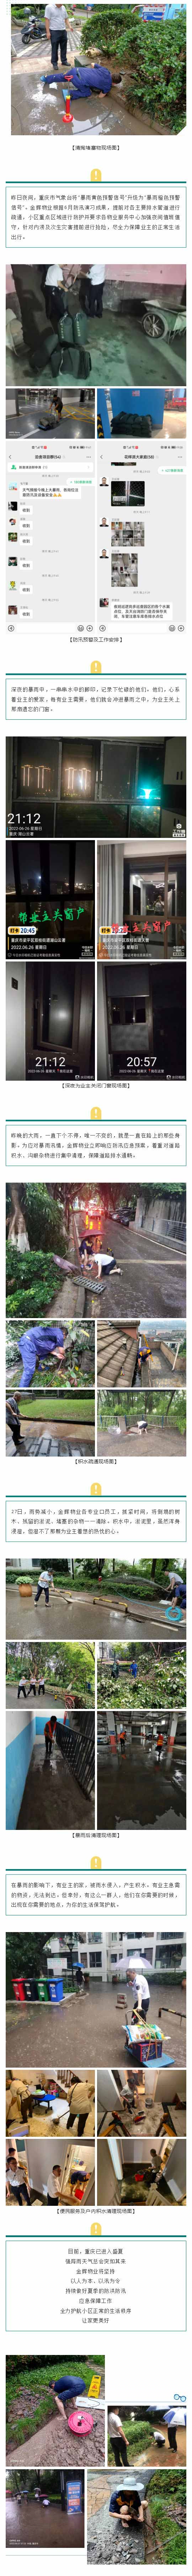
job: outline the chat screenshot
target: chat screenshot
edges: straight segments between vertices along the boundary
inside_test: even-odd
[[[69,630],[80,625],[80,632],[93,633],[95,613],[95,475],[94,394],[70,395],[53,395],[8,393],[6,419],[6,557],[7,625],[12,637],[20,624],[41,627],[58,626]]]
[[[154,389],[141,387],[138,391],[98,391],[97,431],[98,536],[97,541],[97,613],[100,632],[112,624],[114,631],[129,623],[142,630],[144,625],[161,632],[164,626],[168,634],[184,634],[186,618],[186,398],[184,389]]]

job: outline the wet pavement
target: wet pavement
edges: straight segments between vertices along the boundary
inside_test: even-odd
[[[102,1249],[110,1251],[118,1267],[105,1277],[104,1272],[99,1288],[91,1274],[70,1273],[70,1316],[81,1314],[88,1320],[107,1318],[112,1321],[137,1317],[142,1313],[158,1320],[160,1309],[161,1318],[179,1316],[180,1322],[186,1315],[186,1245],[173,1237],[166,1241],[154,1234],[146,1233],[131,1222],[127,1227],[118,1223],[111,1216],[102,1230]],[[69,1316],[69,1272],[55,1266],[55,1293],[47,1308],[49,1321],[56,1318],[61,1322]],[[66,806],[66,829],[74,827],[74,811]],[[95,832],[97,829],[97,809],[95,805]],[[73,1259],[74,1245],[72,1256],[69,1237],[69,1257]]]
[[[168,2434],[167,2427],[159,2423],[159,2430],[164,2437],[164,2449],[161,2448],[161,2463],[172,2471],[175,2466],[186,2466],[186,2434],[180,2426],[177,2429],[176,2437],[177,2449],[177,2456],[170,2451],[168,2440]],[[157,2470],[160,2465],[160,2450],[158,2456],[158,2440],[153,2438],[147,2444],[139,2449],[139,2443],[137,2447],[135,2467],[142,2467],[147,2469],[148,2466],[153,2467]],[[128,2464],[129,2464],[129,2438],[126,2431]]]
[[[70,2398],[62,2419],[59,2415],[57,2409],[47,2422],[19,2444],[19,2464],[40,2467],[70,2467],[79,2474],[80,2468],[88,2463],[97,2466],[105,2460],[105,2419],[104,2408],[90,2407],[90,2412],[93,2412],[93,2423],[92,2432],[85,2435],[71,2433],[69,2427],[69,2415],[76,2410]],[[7,2447],[7,2457],[9,2464],[18,2462],[18,2447],[13,2440]],[[80,2398],[79,2404],[83,2409],[83,2402]]]
[[[127,1990],[122,1979],[122,1990],[110,1984],[94,1986],[92,1979],[90,1987],[86,1992],[68,1994],[61,2004],[43,2004],[33,2001],[30,2006],[9,2002],[6,2008],[6,2063],[17,2068],[24,2062],[28,2067],[57,2062],[86,2067],[92,2064],[105,2066],[125,2063],[125,2035],[123,2025],[127,2014],[131,2021],[132,2005],[132,1989]],[[167,1985],[155,1980],[151,1984],[149,2018],[157,2023],[160,2013],[162,2030],[165,2034],[165,2049],[175,2066],[186,2065],[186,1995],[182,1986],[173,1983]]]
[[[142,1432],[127,1430],[117,1431],[117,1427],[112,1431],[98,1431],[97,1440],[97,1456],[109,1459],[116,1457],[118,1466],[118,1456],[144,1457],[146,1461],[149,1457],[154,1458],[177,1456],[178,1462],[182,1454],[186,1455],[186,1434],[172,1433],[168,1428],[164,1430],[154,1430],[147,1426]]]
[[[25,1417],[21,1415],[21,1440],[16,1449],[10,1430],[6,1429],[6,1453],[18,1466],[24,1455],[64,1458],[66,1456],[76,1460],[88,1460],[95,1457],[95,1434],[89,1428],[83,1438],[79,1438],[78,1430],[70,1433],[70,1437],[66,1437],[66,1426],[60,1430],[60,1434],[55,1433],[54,1419],[48,1421],[45,1430],[41,1421],[35,1433],[25,1422]]]
[[[186,1247],[173,1238],[165,1242],[153,1234],[145,1233],[130,1222],[128,1228],[120,1225],[110,1218],[102,1234],[103,1250],[109,1248],[119,1267],[117,1271],[111,1272],[99,1298],[95,1294],[93,1285],[86,1292],[87,1303],[85,1311],[92,1313],[92,1299],[96,1316],[101,1310],[101,1320],[106,1315],[113,1320],[125,1315],[126,1319],[137,1317],[139,1313],[148,1313],[158,1319],[160,1306],[162,1316],[185,1315],[186,1279]]]
[[[11,81],[11,130],[13,134],[56,136],[66,142],[63,127],[64,104],[63,87],[67,89],[67,75],[74,61],[79,62],[81,58],[80,22],[75,24],[73,44],[68,34],[66,65],[63,69],[61,84],[53,86],[48,91],[42,88],[42,76],[51,72],[51,48],[49,43],[33,43],[26,52],[21,46],[21,29],[14,29],[14,46],[15,58],[12,62]],[[151,134],[151,120],[131,107],[129,112],[120,84],[114,84],[110,93],[72,101],[73,127],[69,129],[75,139],[76,128],[78,137],[95,136],[97,145],[100,136],[130,135]],[[170,126],[155,122],[152,129],[153,133],[165,134],[170,133]],[[88,69],[87,57],[81,56],[84,63]],[[62,70],[59,53],[58,72]]]
[[[6,2547],[27,2548],[36,2546],[40,2548],[55,2547],[71,2549],[84,2547],[84,2515],[69,2516],[62,2512],[61,2505],[49,2503],[47,2509],[42,2500],[23,2498],[19,2501],[18,2493],[15,2498],[6,2496]]]
[[[135,1752],[132,1745],[129,1754],[118,1763],[114,1760],[114,1770],[111,1764],[98,1766],[97,1807],[97,1824],[101,1830],[106,1828],[110,1831],[119,1826],[125,1831],[138,1828],[162,1830],[184,1828],[186,1821],[186,1787],[176,1783],[172,1769],[169,1774],[165,1765],[161,1768],[153,1754],[146,1756],[138,1746]]]
[[[38,1584],[36,1580],[31,1599],[27,1597],[25,1602],[14,1584],[6,1587],[6,1638],[30,1641],[37,1637],[50,1643],[56,1639],[88,1642],[93,1639],[110,1641],[124,1641],[126,1628],[126,1637],[146,1641],[150,1638],[165,1639],[167,1644],[174,1641],[185,1642],[186,1634],[186,1616],[183,1612],[179,1618],[170,1613],[170,1602],[150,1600],[150,1592],[146,1601],[142,1604],[129,1596],[128,1601],[122,1604],[118,1596],[106,1598],[100,1589],[99,1594],[84,1593],[75,1594],[75,1586],[68,1595],[56,1589],[54,1593],[50,1590],[49,1605],[45,1605],[45,1596],[41,1596],[36,1608],[34,1594]]]
[[[64,1685],[59,1688],[59,1682],[54,1683],[54,1674],[52,1681],[52,1689],[48,1689],[46,1683],[44,1697],[42,1691],[38,1697],[38,1684],[36,1684],[36,1700],[31,1693],[30,1703],[24,1700],[23,1693],[18,1703],[18,1683],[15,1687],[6,1685],[6,1708],[14,1709],[18,1705],[21,1709],[30,1704],[31,1714],[35,1709],[37,1716],[44,1713],[44,1723],[47,1712],[54,1707],[57,1712],[58,1721],[63,1722],[63,1714],[65,1694]],[[94,1707],[94,1690],[93,1695],[89,1694],[89,1702],[83,1701],[79,1694],[79,1711],[81,1715],[85,1715],[91,1711]]]
[[[17,1830],[71,1830],[75,1827],[84,1830],[94,1828],[95,1812],[94,1798],[86,1797],[72,1771],[69,1771],[59,1748],[55,1745],[50,1765],[46,1762],[44,1738],[37,1738],[33,1750],[17,1822]]]

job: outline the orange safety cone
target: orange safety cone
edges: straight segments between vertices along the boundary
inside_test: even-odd
[[[62,121],[65,125],[69,126],[73,125],[73,115],[71,114],[70,101],[70,94],[67,94],[65,104],[65,114],[62,115]]]

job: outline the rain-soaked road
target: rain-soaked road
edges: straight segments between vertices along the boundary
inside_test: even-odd
[[[20,2502],[17,2494],[15,2498],[6,2496],[6,2546],[20,2548],[37,2547],[42,2548],[53,2547],[65,2548],[84,2547],[84,2518],[82,2514],[71,2517],[64,2513],[59,2502],[46,2507],[42,2500],[24,2498]]]
[[[14,42],[14,54],[12,58],[11,95],[11,129],[13,134],[56,136],[63,138],[63,119],[64,109],[63,86],[67,87],[67,74],[75,59],[79,62],[81,55],[81,27],[82,11],[78,20],[77,12],[73,41],[68,32],[66,65],[63,69],[62,82],[46,90],[42,87],[42,76],[51,72],[51,43],[33,43],[26,52],[21,45],[21,28],[13,30]],[[98,143],[99,136],[149,134],[151,130],[151,119],[139,111],[134,114],[125,102],[120,85],[114,85],[108,95],[93,95],[86,99],[73,100],[73,136],[77,132],[77,136],[94,135]],[[154,132],[161,133],[162,129],[157,122],[153,128]],[[59,54],[58,71],[62,69]],[[163,126],[164,133],[169,132],[169,127]]]
[[[124,1641],[125,1637],[145,1640],[158,1638],[160,1640],[185,1642],[186,1632],[186,1613],[178,1613],[164,1597],[160,1600],[150,1599],[150,1589],[147,1598],[142,1604],[129,1594],[123,1604],[116,1594],[114,1599],[102,1595],[102,1587],[94,1592],[75,1593],[75,1583],[68,1593],[58,1589],[50,1590],[49,1605],[45,1605],[45,1597],[42,1593],[36,1609],[34,1596],[38,1585],[33,1573],[31,1598],[26,1597],[26,1602],[15,1585],[8,1585],[6,1589],[6,1636],[11,1640],[22,1639],[28,1641],[38,1638],[51,1643],[54,1639],[70,1641],[115,1640]]]
[[[186,1434],[172,1433],[168,1426],[162,1431],[160,1425],[156,1430],[148,1424],[140,1431],[136,1429],[131,1430],[130,1423],[123,1429],[115,1427],[113,1431],[104,1429],[101,1433],[98,1429],[97,1444],[97,1452],[98,1458],[113,1459],[120,1456],[133,1457],[144,1457],[147,1464],[148,1458],[167,1458],[176,1455],[179,1463],[180,1456],[186,1455]]]
[[[93,2065],[122,2065],[125,2061],[125,2019],[131,2019],[133,1999],[131,1985],[128,1990],[122,1979],[122,1991],[109,1983],[94,1985],[92,1981],[87,1991],[69,1993],[61,2004],[45,2004],[35,2001],[28,2005],[9,2002],[6,2009],[6,2064],[19,2068],[24,2064],[25,2068],[58,2063],[86,2067]],[[156,1980],[151,1982],[149,2016],[150,2021],[157,2023],[161,2014],[161,2030],[165,2035],[165,2050],[175,2066],[186,2065],[186,1995],[183,1985],[175,1982],[170,1985]],[[22,1970],[22,1946],[21,1942],[21,1974]]]
[[[54,1675],[52,1681],[52,1689],[48,1690],[46,1682],[45,1691],[38,1696],[38,1682],[36,1686],[36,1700],[31,1693],[30,1706],[31,1714],[36,1707],[37,1717],[44,1712],[44,1725],[47,1711],[55,1709],[58,1719],[62,1725],[63,1718],[65,1695],[63,1682],[63,1694],[58,1684],[54,1682]],[[15,1686],[6,1684],[6,1708],[14,1709],[18,1704],[18,1681]],[[94,1688],[93,1695],[89,1694],[89,1702],[83,1701],[79,1695],[78,1712],[81,1717],[89,1713],[94,1706]],[[22,1692],[20,1700],[20,1707],[24,1708],[25,1703]],[[27,1706],[28,1690],[27,1685],[26,1702]]]
[[[114,1320],[124,1316],[126,1321],[144,1313],[156,1318],[177,1315],[181,1317],[186,1313],[186,1246],[173,1238],[165,1242],[153,1233],[146,1233],[132,1222],[126,1227],[117,1223],[111,1217],[102,1233],[102,1248],[110,1250],[118,1266],[108,1276],[100,1297],[95,1299],[95,1312],[103,1319],[105,1315]],[[95,1290],[90,1287],[87,1293],[87,1309],[91,1294],[95,1298]]]

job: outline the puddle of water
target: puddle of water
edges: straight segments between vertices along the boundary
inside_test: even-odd
[[[92,101],[85,98],[71,101],[73,117],[73,128],[78,127],[78,134],[84,136],[85,130],[92,135],[126,134],[132,130],[132,121],[123,102],[117,92],[113,96],[113,105],[110,96],[98,97],[98,106],[93,95]],[[42,131],[48,129],[50,135],[60,130],[65,110],[62,85],[49,91],[43,90],[41,80],[35,79],[32,92],[26,102],[26,131],[31,131],[35,134],[40,126]],[[25,131],[25,105],[23,101],[23,131]]]
[[[83,2545],[83,2518],[80,2514],[70,2518],[63,2513],[59,2502],[54,2504],[50,2502],[48,2507],[40,2500],[23,2497],[20,2503],[18,2495],[6,2496],[6,2546],[19,2548],[56,2546],[68,2548]]]

